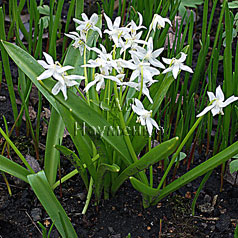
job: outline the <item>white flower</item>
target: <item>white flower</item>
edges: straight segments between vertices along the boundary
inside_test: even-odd
[[[67,34],[65,33],[66,36],[74,40],[75,42],[72,44],[74,48],[78,48],[80,52],[81,56],[82,56],[84,51],[84,47],[86,47],[89,51],[90,49],[86,44],[86,37],[84,33],[82,31],[80,35],[76,32],[69,32],[69,34]]]
[[[124,27],[120,27],[121,19],[121,17],[117,17],[114,22],[113,25],[111,20],[104,12],[104,16],[105,18],[107,23],[108,29],[105,30],[104,33],[107,33],[114,42],[117,47],[118,47],[119,43],[119,40],[127,34],[128,34],[129,30],[128,28]]]
[[[166,21],[169,25],[170,23],[170,27],[172,25],[170,20],[166,18],[164,18],[157,14],[155,14],[153,18],[152,23],[150,25],[150,30],[152,27],[155,32],[156,28],[156,25],[158,29],[164,28],[165,26]]]
[[[163,48],[158,49],[153,52],[153,39],[154,38],[150,37],[147,44],[147,50],[142,47],[138,46],[136,47],[136,51],[130,51],[131,54],[135,54],[138,58],[144,60],[142,61],[148,62],[152,65],[160,68],[165,69],[165,67],[160,61],[156,59],[162,52],[165,49]]]
[[[109,79],[116,82],[118,85],[122,85],[121,81],[124,76],[124,74],[120,74],[116,76],[109,76],[101,74],[96,73],[95,75],[95,79],[89,83],[87,85],[84,90],[85,91],[87,92],[92,86],[96,84],[96,91],[100,91],[98,90],[103,89],[105,88],[105,83],[104,79]]]
[[[115,68],[117,67],[117,63],[113,60],[112,59],[112,54],[107,52],[105,48],[101,43],[100,45],[102,50],[99,49],[95,47],[94,47],[90,49],[94,51],[99,54],[98,55],[99,57],[94,60],[91,59],[87,62],[89,63],[81,66],[82,67],[89,67],[94,68],[99,67],[101,73],[105,75],[109,75],[112,71],[113,66]]]
[[[120,54],[121,54],[129,48],[131,48],[131,50],[136,50],[136,48],[138,45],[139,44],[143,44],[147,45],[147,42],[143,40],[140,40],[141,36],[143,32],[142,31],[134,35],[132,34],[128,34],[124,36],[125,42],[121,39],[119,41],[119,47],[121,47]]]
[[[53,86],[52,93],[53,95],[57,95],[61,90],[64,96],[65,100],[67,100],[67,87],[71,87],[75,85],[79,85],[79,83],[73,80],[81,79],[79,80],[81,80],[85,78],[84,76],[74,75],[65,75],[65,73],[63,73],[62,75],[61,73],[62,80],[57,82],[54,87]],[[64,81],[63,82],[63,83],[60,82]]]
[[[152,112],[152,110],[149,111],[145,110],[143,104],[137,99],[135,99],[135,105],[132,105],[132,108],[135,113],[139,116],[137,120],[137,122],[139,122],[142,124],[140,125],[146,126],[149,135],[151,138],[153,127],[154,126],[158,131],[159,129],[159,127],[155,120],[151,118]]]
[[[137,31],[144,28],[145,30],[146,28],[146,27],[142,25],[143,19],[142,15],[138,12],[139,18],[139,25],[137,26],[135,22],[132,20],[131,21],[131,22],[127,25],[131,27],[129,28],[132,35],[133,36],[137,35],[136,34],[136,30]]]
[[[42,80],[48,78],[52,76],[53,77],[57,80],[61,82],[63,84],[64,82],[61,76],[61,74],[68,70],[75,68],[71,66],[66,66],[62,67],[59,63],[58,61],[54,62],[53,58],[48,54],[44,52],[43,53],[45,57],[46,61],[40,60],[38,60],[38,62],[42,67],[46,69],[42,74],[37,77],[37,80]]]
[[[224,110],[222,109],[231,103],[238,100],[238,97],[235,97],[234,95],[230,97],[224,102],[224,95],[220,86],[220,84],[216,89],[216,97],[213,92],[207,92],[209,99],[210,103],[211,102],[213,103],[211,105],[206,107],[201,113],[196,116],[199,117],[200,117],[204,115],[209,111],[211,110],[213,116],[217,115],[218,114],[224,115],[223,111]]]
[[[79,24],[76,29],[77,31],[81,31],[86,32],[91,29],[91,30],[96,31],[99,33],[100,37],[102,37],[102,33],[100,29],[101,28],[99,28],[95,26],[98,21],[98,16],[95,12],[90,18],[89,20],[87,16],[85,13],[82,13],[82,17],[83,21],[79,20],[75,18],[73,20],[78,24]]]
[[[123,85],[128,86],[134,88],[138,91],[142,90],[141,89],[141,83],[131,82],[127,82],[123,83]],[[151,104],[153,104],[153,101],[151,97],[150,98],[149,90],[146,85],[146,84],[143,83],[142,93],[147,97]],[[157,82],[155,79],[154,82]]]
[[[155,68],[149,66],[149,63],[145,62],[140,62],[140,61],[136,55],[132,54],[132,60],[135,62],[133,63],[129,61],[122,63],[125,68],[129,68],[135,71],[131,74],[130,81],[134,81],[137,77],[141,77],[143,72],[143,82],[146,83],[153,83],[153,81],[154,81],[152,77],[155,75],[156,75],[160,74],[159,70],[158,70]],[[140,83],[140,80],[139,81]]]
[[[165,69],[162,73],[164,74],[168,72],[172,71],[173,75],[174,78],[176,79],[178,75],[180,69],[188,72],[193,73],[193,71],[190,67],[183,64],[183,63],[186,59],[186,55],[187,56],[185,53],[181,52],[181,57],[179,59],[171,58],[173,59],[162,58],[165,63],[170,65],[169,68]]]

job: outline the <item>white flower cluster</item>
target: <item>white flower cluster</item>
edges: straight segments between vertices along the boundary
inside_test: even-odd
[[[154,103],[149,92],[149,87],[154,83],[158,81],[152,78],[161,73],[159,69],[162,69],[164,74],[171,71],[175,79],[181,69],[193,73],[191,68],[183,64],[186,59],[186,54],[181,52],[181,57],[178,59],[170,59],[162,58],[165,63],[169,64],[169,68],[165,68],[164,64],[160,62],[158,58],[164,50],[163,48],[154,50],[153,42],[153,38],[148,36],[152,30],[156,31],[156,27],[160,29],[165,27],[166,23],[171,24],[170,20],[155,14],[151,23],[146,40],[141,39],[143,31],[146,27],[142,25],[143,21],[142,15],[138,12],[139,20],[138,26],[133,20],[126,26],[120,26],[121,22],[121,17],[117,17],[113,23],[105,13],[104,15],[108,29],[104,31],[114,43],[114,50],[109,53],[101,43],[100,49],[95,47],[90,48],[86,43],[89,29],[95,31],[102,37],[102,31],[96,26],[99,18],[97,14],[93,14],[90,19],[83,12],[82,17],[82,21],[77,19],[73,19],[78,25],[75,32],[71,32],[65,35],[74,40],[72,46],[78,49],[82,57],[86,50],[91,50],[97,53],[97,58],[89,60],[80,67],[98,68],[97,72],[94,76],[94,80],[85,85],[84,91],[88,91],[92,86],[96,85],[96,91],[105,88],[105,80],[112,80],[119,86],[128,87],[132,87],[146,96],[151,103]],[[37,61],[47,70],[36,79],[41,80],[52,76],[58,81],[52,90],[53,95],[57,95],[61,89],[66,101],[67,97],[66,89],[71,86],[78,85],[77,79],[83,80],[85,76],[71,75],[67,75],[66,71],[73,68],[72,66],[66,66],[62,67],[58,62],[54,62],[51,56],[45,53],[46,62],[41,60]],[[153,126],[159,129],[158,125],[151,117],[151,111],[146,111],[139,100],[135,98],[135,105],[132,105],[132,110],[137,114],[142,125],[146,125],[150,137],[151,136]],[[131,73],[129,81],[123,81],[125,76],[124,69],[131,69]],[[129,53],[130,59],[126,61],[126,52]],[[115,52],[124,57],[115,57]]]

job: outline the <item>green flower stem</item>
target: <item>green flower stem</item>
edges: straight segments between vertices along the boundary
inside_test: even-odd
[[[140,91],[138,96],[138,100],[140,100],[142,95],[143,85],[143,67],[141,67],[141,86]],[[134,111],[133,110],[127,122],[127,126],[128,126],[134,115]]]
[[[35,173],[34,171],[24,157],[21,153],[13,143],[10,139],[5,133],[0,126],[0,132],[3,136],[5,139],[13,149],[22,161],[26,167],[27,167],[30,172],[34,174]]]
[[[77,91],[83,99],[87,102],[87,100],[84,96],[83,94],[77,86],[75,86],[75,87]]]
[[[69,173],[63,177],[62,176],[61,181],[59,179],[54,185],[53,183],[52,188],[53,190],[61,184],[71,178],[75,175],[78,174],[78,170],[76,169],[75,169]]]
[[[142,95],[143,85],[143,67],[141,67],[141,86],[138,98],[138,100],[140,100]]]
[[[54,184],[53,183],[52,188],[53,190],[61,184],[71,178],[75,175],[78,174],[78,170],[76,169],[75,169],[69,173],[59,180]],[[96,154],[92,159],[92,163],[94,163],[97,159],[98,161],[99,155],[100,154]],[[87,167],[84,163],[83,166],[84,168],[88,168]]]
[[[84,67],[84,71],[85,81],[85,88],[88,84],[88,78],[87,71],[87,67]],[[86,55],[86,50],[87,50],[85,45],[84,47],[84,66],[87,62]],[[89,92],[86,92],[87,101],[90,106],[90,103]],[[87,42],[88,33],[87,31],[86,36],[86,40]]]
[[[151,165],[150,168],[150,186],[153,187],[153,165]],[[148,149],[150,153],[151,150],[151,136],[149,136],[148,145]]]
[[[93,185],[93,179],[94,178],[90,177],[90,181],[89,188],[86,201],[85,205],[82,212],[83,215],[86,214],[87,209],[89,205],[90,200],[92,195]]]
[[[182,142],[173,156],[163,176],[157,188],[159,190],[162,186],[168,174],[176,159],[178,155],[182,149],[183,147],[190,137],[201,121],[203,117],[202,115],[201,117],[199,117],[195,123],[186,136]]]
[[[138,159],[136,155],[133,147],[131,143],[131,141],[129,137],[129,135],[127,131],[126,126],[123,115],[121,108],[121,107],[118,96],[117,85],[115,81],[114,84],[114,90],[116,102],[119,110],[119,114],[120,122],[124,136],[125,140],[126,143],[132,158],[134,161],[135,163]]]

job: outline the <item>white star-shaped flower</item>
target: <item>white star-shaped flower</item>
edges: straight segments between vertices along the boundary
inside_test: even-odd
[[[80,35],[76,32],[69,32],[69,34],[67,34],[65,33],[66,36],[74,40],[75,42],[72,44],[74,48],[78,48],[80,52],[81,56],[82,56],[84,51],[84,47],[86,47],[89,51],[90,49],[86,44],[86,37],[84,33],[82,31]]]
[[[155,127],[158,131],[159,129],[159,127],[155,120],[151,118],[152,112],[152,110],[149,111],[145,110],[143,104],[137,99],[135,99],[135,105],[132,104],[132,108],[135,113],[139,116],[137,120],[137,122],[140,122],[142,126],[146,126],[149,135],[151,138],[153,127]]]
[[[101,73],[105,75],[109,75],[112,71],[112,67],[117,68],[117,63],[112,58],[112,53],[107,53],[107,52],[105,48],[102,44],[100,44],[101,50],[95,47],[94,47],[90,49],[94,51],[98,54],[98,58],[97,58],[94,60],[91,59],[87,62],[89,63],[81,66],[82,67],[87,67],[94,68],[99,67]]]
[[[142,47],[138,46],[136,47],[136,51],[131,50],[130,52],[131,54],[135,54],[138,58],[144,60],[142,61],[148,62],[152,65],[160,68],[165,69],[165,67],[160,61],[156,59],[162,52],[165,49],[163,48],[158,49],[153,52],[153,39],[154,38],[150,37],[147,44],[147,49],[145,49]]]
[[[190,67],[183,64],[183,63],[186,59],[186,55],[187,56],[185,53],[181,52],[181,57],[179,59],[173,58],[172,59],[162,58],[163,61],[167,64],[169,64],[169,68],[165,69],[162,73],[164,74],[169,72],[172,71],[173,75],[174,78],[176,79],[178,75],[179,71],[179,70],[183,70],[188,72],[193,73],[193,71]]]
[[[116,46],[118,47],[120,39],[126,35],[129,31],[129,29],[125,27],[120,27],[121,19],[121,17],[117,17],[114,22],[113,25],[111,20],[104,12],[104,16],[105,18],[107,23],[108,29],[105,30],[104,33],[107,33],[113,41]]]
[[[58,81],[54,86],[52,89],[52,93],[53,95],[57,95],[61,90],[64,96],[64,99],[67,100],[67,87],[71,87],[77,85],[79,85],[79,83],[74,80],[81,80],[85,78],[84,76],[74,75],[67,75],[64,73],[61,75],[62,79],[63,80]],[[63,82],[63,83],[60,82],[64,81]]]
[[[68,70],[75,68],[71,66],[66,66],[62,67],[59,63],[58,61],[54,62],[53,58],[48,54],[44,52],[43,53],[45,57],[46,61],[42,60],[38,60],[38,62],[42,67],[46,69],[42,74],[37,77],[37,80],[42,80],[50,77],[54,77],[55,79],[59,81],[63,84],[64,83],[62,79],[61,74]]]
[[[141,77],[143,73],[143,82],[146,83],[153,83],[154,81],[152,77],[160,74],[160,71],[157,69],[149,66],[151,65],[147,62],[140,61],[136,55],[132,54],[132,58],[133,62],[129,61],[125,62],[122,62],[123,67],[128,68],[133,70],[133,73],[131,74],[130,81],[134,81],[137,77],[141,78]],[[140,83],[140,80],[139,81]]]
[[[74,22],[75,22],[80,25],[78,26],[77,26],[76,30],[81,32],[81,31],[85,32],[89,32],[87,31],[90,30],[90,29],[99,33],[100,37],[102,37],[102,33],[100,29],[100,28],[97,27],[96,24],[98,21],[98,16],[95,12],[90,18],[90,20],[85,13],[82,13],[82,17],[83,21],[79,20],[80,19],[73,18]]]
[[[136,31],[137,31],[141,29],[146,29],[146,27],[142,25],[143,21],[143,19],[142,15],[138,12],[139,18],[139,25],[137,26],[135,22],[132,20],[130,20],[132,21],[128,24],[131,35],[134,36],[136,35]]]
[[[155,32],[156,28],[156,25],[158,29],[164,28],[165,26],[166,21],[170,26],[172,26],[171,21],[169,19],[161,17],[160,15],[156,14],[155,14],[153,18],[152,23],[150,25],[150,30],[152,27]]]
[[[220,86],[220,84],[216,89],[216,97],[213,92],[207,92],[209,99],[210,103],[211,102],[213,103],[211,105],[206,107],[202,112],[197,115],[197,117],[200,117],[204,115],[209,111],[211,110],[213,116],[217,115],[218,114],[224,115],[223,110],[223,108],[230,104],[231,103],[238,100],[238,97],[235,97],[234,95],[230,97],[224,102],[224,95]]]

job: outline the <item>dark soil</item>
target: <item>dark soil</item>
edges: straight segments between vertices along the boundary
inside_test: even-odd
[[[82,181],[79,176],[76,176],[62,185],[62,197],[60,197],[59,188],[56,189],[57,196],[69,217],[79,237],[86,238],[90,237],[101,238],[126,238],[130,232],[132,238],[160,238],[165,237],[190,238],[230,238],[234,237],[234,229],[238,219],[238,189],[237,187],[225,182],[223,191],[219,193],[220,187],[220,168],[216,168],[202,191],[197,202],[195,216],[191,216],[191,203],[202,178],[200,178],[177,191],[153,207],[147,209],[143,209],[141,195],[133,189],[129,181],[125,182],[116,195],[108,200],[102,200],[98,206],[95,205],[94,198],[91,200],[89,208],[85,216],[81,215],[87,194]],[[32,238],[42,237],[37,222],[37,220],[49,228],[51,224],[51,220],[28,185],[8,175],[7,176],[12,192],[12,196],[9,195],[6,185],[2,176],[0,174],[0,237],[6,238],[17,237],[21,238],[34,237]],[[13,124],[13,119],[10,101],[5,80],[3,81],[0,91],[0,126],[4,128],[3,123],[2,115],[5,116],[10,128]],[[21,137],[11,139],[21,147],[21,152],[25,155],[30,153],[34,157],[33,147],[30,138]],[[73,169],[67,160],[62,159],[62,176]],[[206,157],[195,153],[194,166],[206,160]],[[200,46],[196,44],[199,38],[198,32],[198,38],[195,42],[195,54],[199,53]],[[186,172],[185,166],[180,166],[178,176]],[[72,146],[70,139],[67,137],[63,140],[68,146]],[[17,69],[12,65],[12,74],[17,78]],[[157,167],[154,172],[158,174],[158,181],[160,180],[161,172]],[[51,237],[60,237],[54,228]],[[12,152],[11,157],[16,162],[17,160],[16,156]],[[201,29],[201,25],[199,22],[196,29]],[[40,152],[43,158],[44,152],[44,148]],[[42,144],[46,138],[42,136]],[[25,135],[24,129],[20,134]],[[2,142],[1,137],[0,140],[0,149]],[[222,68],[220,75],[222,79]]]

